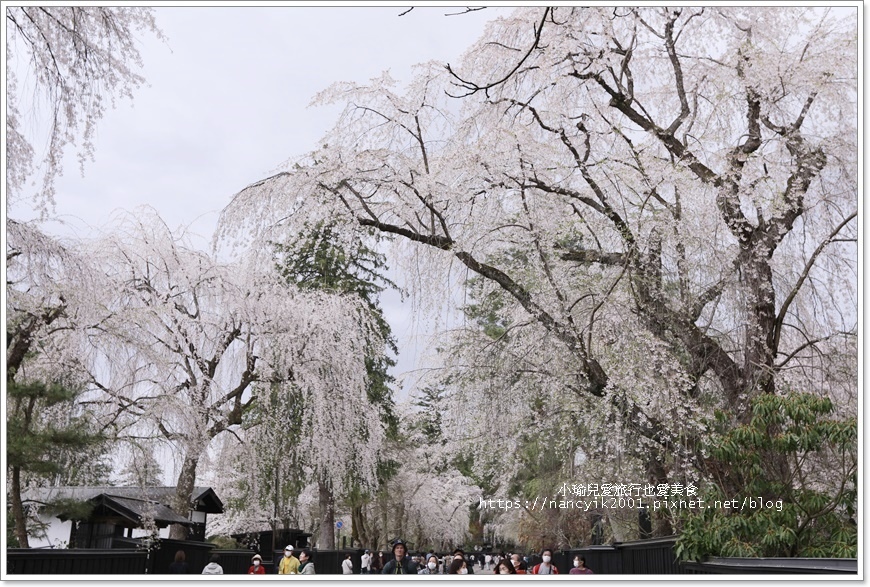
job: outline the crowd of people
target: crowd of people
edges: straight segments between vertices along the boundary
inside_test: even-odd
[[[395,540],[389,557],[382,550],[376,554],[367,549],[361,557],[361,574],[374,574],[431,575],[438,574],[460,575],[474,574],[475,566],[479,565],[479,572],[491,571],[495,574],[532,574],[537,575],[560,574],[554,562],[552,549],[543,549],[539,556],[532,558],[517,553],[481,554],[468,555],[460,548],[455,549],[451,555],[439,555],[433,552],[422,555],[410,555],[403,540]],[[299,557],[295,556],[293,546],[288,545],[276,566],[277,575],[315,575],[315,567],[308,549],[299,549]],[[184,551],[179,550],[170,568],[170,573],[189,573]],[[569,574],[593,574],[592,570],[585,566],[585,559],[581,554],[575,557]],[[267,574],[261,556],[257,554],[252,557],[247,574]],[[213,555],[208,565],[203,569],[202,574],[224,574],[217,555]],[[342,574],[353,574],[353,558],[349,553],[341,563]]]
[[[299,554],[298,559],[294,554],[294,546],[288,545],[284,550],[283,557],[277,562],[276,569],[277,574],[289,575],[293,574],[306,575],[315,575],[315,566],[311,558],[311,551],[306,548],[298,549]],[[186,560],[186,553],[182,550],[178,550],[175,555],[174,560],[170,565],[169,574],[189,574],[191,570]],[[215,554],[210,557],[210,561],[203,569],[201,574],[208,575],[220,575],[224,574],[219,555]],[[255,554],[252,558],[247,574],[257,575],[266,574],[266,571],[261,554]],[[343,562],[345,573],[348,567]],[[349,562],[349,555],[345,562]]]
[[[451,555],[439,555],[433,552],[422,555],[409,555],[406,544],[400,539],[393,543],[391,555],[386,555],[383,550],[376,553],[366,550],[361,559],[361,574],[474,574],[475,566],[479,565],[479,572],[491,571],[495,574],[559,574],[559,570],[552,562],[553,553],[551,549],[544,549],[534,561],[529,557],[516,553],[509,553],[468,555],[460,548],[455,549]],[[570,574],[590,574],[594,573],[585,565],[585,559],[581,554],[574,558]]]

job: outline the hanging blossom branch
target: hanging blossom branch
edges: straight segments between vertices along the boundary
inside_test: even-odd
[[[464,79],[453,71],[449,63],[446,66],[447,71],[460,83],[454,84],[468,91],[464,94],[460,95],[453,95],[448,92],[449,97],[460,98],[469,96],[480,91],[488,92],[488,90],[502,84],[513,76],[527,60],[539,45],[542,31],[547,17],[551,14],[552,8],[546,7],[540,22],[534,29],[534,41],[520,61],[502,78],[494,82],[481,86],[473,82]]]

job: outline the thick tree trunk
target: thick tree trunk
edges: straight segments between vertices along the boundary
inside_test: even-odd
[[[352,534],[352,541],[362,547],[365,547],[369,545],[369,538],[367,530],[363,506],[357,504],[352,507],[351,512]]]
[[[11,503],[15,525],[15,535],[19,543],[19,548],[29,548],[29,544],[26,523],[26,519],[21,498],[20,467],[12,467],[12,488]]]
[[[668,516],[660,512],[659,514],[653,513],[651,517],[653,537],[664,537],[673,535],[673,529]],[[664,465],[653,457],[646,464],[647,471],[651,478],[651,482],[657,485],[669,483],[668,473]]]
[[[774,360],[776,352],[772,344],[775,331],[776,315],[772,272],[767,255],[759,251],[752,256],[749,264],[743,272],[746,295],[746,328],[744,350],[743,378],[748,389],[743,390],[751,395],[758,393],[774,393]]]
[[[178,478],[175,497],[173,501],[173,508],[176,513],[181,516],[186,517],[190,516],[193,491],[195,486],[196,472],[198,464],[199,455],[194,456],[188,455],[184,460],[181,471]],[[174,524],[170,526],[169,539],[184,540],[188,538],[188,527],[178,524]]]
[[[389,523],[389,512],[390,505],[389,496],[386,490],[382,490],[379,496],[381,512],[381,524],[378,543],[378,548],[385,548],[389,546],[388,542],[390,538]]]
[[[327,550],[335,548],[335,510],[334,497],[330,488],[323,480],[318,481],[319,489],[319,500],[321,523],[318,544],[318,548]]]

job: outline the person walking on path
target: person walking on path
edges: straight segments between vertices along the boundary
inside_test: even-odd
[[[406,546],[402,540],[397,540],[392,546],[393,558],[386,562],[381,574],[400,574],[417,575],[416,564],[410,558],[406,557]]]
[[[466,563],[466,567],[468,574],[474,574],[473,565],[468,563],[468,559],[466,558],[464,550],[460,548],[456,548],[453,553],[453,559],[460,558]]]
[[[512,563],[506,558],[503,558],[495,565],[494,574],[518,574]]]
[[[219,562],[220,558],[218,554],[213,554],[210,559],[210,561],[204,568],[202,572],[203,575],[223,575],[223,570]]]
[[[182,550],[178,550],[175,555],[173,563],[171,563],[169,569],[169,573],[174,574],[189,574],[189,569],[188,564],[186,561],[186,553]]]
[[[345,558],[342,563],[342,574],[353,574],[353,564],[349,553]]]
[[[552,549],[544,549],[541,554],[542,562],[534,566],[530,574],[559,574],[558,568],[551,564],[552,556]]]
[[[299,574],[308,575],[314,575],[315,573],[314,563],[310,561],[311,555],[309,549],[304,549],[300,552],[299,561]]]
[[[573,568],[569,572],[569,574],[593,574],[592,570],[585,566],[585,558],[581,555],[577,555],[574,559],[574,564]]]
[[[262,575],[266,574],[264,566],[262,564],[262,558],[259,554],[255,554],[252,558],[251,565],[248,570],[247,574],[253,574]]]
[[[516,553],[511,555],[511,561],[514,567],[518,574],[527,574],[527,567],[526,563],[522,559],[521,555]]]
[[[469,573],[467,562],[461,557],[456,557],[452,562],[448,570],[448,574],[457,574],[464,575]]]
[[[285,546],[284,555],[278,565],[278,574],[284,575],[291,574],[298,574],[300,571],[300,560],[293,556],[293,549],[292,545]]]
[[[369,574],[371,570],[372,556],[371,552],[367,548],[361,558],[361,574]]]
[[[381,574],[384,567],[387,561],[385,556],[383,552],[379,552],[376,556],[373,555],[371,566],[371,573],[376,574]]]
[[[438,557],[432,553],[426,560],[426,564],[423,568],[418,571],[418,574],[430,575],[434,575],[439,573],[439,564]]]

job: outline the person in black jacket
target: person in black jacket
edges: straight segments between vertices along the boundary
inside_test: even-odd
[[[417,575],[416,563],[410,558],[406,556],[407,551],[405,543],[401,540],[397,540],[393,545],[392,550],[394,557],[387,561],[382,571],[382,574],[398,574]]]
[[[188,564],[186,561],[186,556],[184,550],[178,550],[174,558],[174,562],[170,564],[169,573],[174,574],[189,574],[189,569]]]

